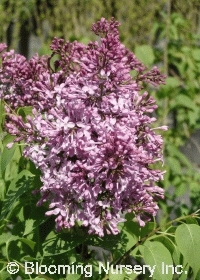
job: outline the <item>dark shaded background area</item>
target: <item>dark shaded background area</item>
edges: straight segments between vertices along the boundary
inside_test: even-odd
[[[109,1],[103,0],[60,0],[56,1],[50,0],[1,0],[0,5],[0,40],[6,42],[12,49],[18,47],[20,54],[28,55],[28,48],[31,35],[37,35],[41,40],[42,44],[48,44],[53,36],[61,37],[72,40],[76,39],[81,40],[86,40],[93,39],[92,34],[88,32],[91,28],[91,24],[103,17],[107,18],[114,17],[121,22],[120,33],[122,41],[126,44],[126,46],[132,49],[138,44],[148,44],[152,45],[157,44],[160,30],[155,30],[157,25],[164,25],[167,29],[167,15],[170,5],[170,14],[177,13],[185,19],[188,25],[187,32],[200,34],[200,0],[175,0],[171,1],[165,0],[136,0],[123,2],[119,0],[113,0]]]

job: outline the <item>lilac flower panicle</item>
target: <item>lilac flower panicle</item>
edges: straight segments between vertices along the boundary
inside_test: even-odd
[[[163,83],[164,78],[156,67],[149,71],[120,41],[118,29],[119,23],[112,18],[110,22],[103,18],[92,26],[92,31],[100,37],[99,42],[90,42],[87,46],[77,42],[66,42],[62,39],[54,38],[51,47],[52,57],[35,57],[28,61],[24,57],[17,55],[12,51],[2,54],[2,66],[0,74],[1,94],[7,105],[8,119],[6,125],[8,132],[16,136],[15,141],[25,141],[24,156],[32,160],[42,173],[41,180],[43,184],[40,190],[41,196],[38,205],[49,202],[49,210],[46,215],[56,215],[56,229],[71,228],[79,224],[87,228],[89,234],[96,234],[100,236],[107,234],[115,234],[119,233],[118,223],[125,221],[122,214],[133,213],[142,227],[158,212],[157,200],[164,198],[164,192],[156,183],[163,178],[164,171],[153,169],[154,163],[163,162],[162,149],[163,139],[152,126],[156,119],[150,115],[157,107],[154,100],[147,92],[141,93],[142,83],[146,82],[155,86]],[[24,120],[10,111],[9,106],[15,108],[29,105],[33,105],[33,114]],[[131,70],[136,70],[138,79],[132,79]],[[51,59],[56,53],[56,59],[52,68]],[[157,128],[166,130],[166,126]]]
[[[38,106],[38,101],[42,101],[43,96],[42,96],[37,92],[33,90],[36,82],[41,79],[40,75],[44,72],[48,71],[47,66],[46,68],[48,58],[44,56],[40,57],[36,55],[28,61],[26,59],[23,55],[17,54],[12,50],[8,52],[3,52],[1,55],[1,49],[4,44],[0,44],[0,57],[1,61],[0,78],[0,95],[11,108],[14,108],[26,106]]]

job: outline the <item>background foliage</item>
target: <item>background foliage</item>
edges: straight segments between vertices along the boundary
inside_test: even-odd
[[[196,211],[199,207],[200,199],[199,176],[199,166],[189,160],[182,152],[181,148],[196,130],[200,128],[200,96],[199,92],[200,84],[200,0],[194,0],[159,0],[136,0],[123,2],[118,0],[107,1],[89,0],[60,0],[56,1],[46,0],[0,0],[0,41],[7,42],[10,49],[15,48],[22,54],[30,56],[31,44],[36,35],[40,40],[38,51],[42,54],[47,52],[49,43],[54,36],[61,37],[71,41],[76,40],[87,42],[93,39],[88,31],[92,23],[102,17],[109,18],[113,16],[121,22],[120,31],[121,40],[130,49],[135,52],[136,56],[148,66],[158,65],[162,72],[167,76],[166,84],[157,91],[153,88],[148,89],[157,100],[158,108],[156,113],[159,125],[169,125],[169,131],[164,133],[165,145],[164,149],[166,174],[164,181],[160,183],[166,191],[165,201],[160,202],[161,211],[157,223],[163,224],[179,217]],[[77,239],[68,233],[56,235],[54,231],[54,221],[44,217],[45,208],[41,207],[34,210],[38,198],[30,194],[36,184],[40,187],[39,172],[32,164],[22,157],[20,147],[14,146],[10,151],[5,147],[10,141],[10,136],[5,134],[1,126],[0,205],[1,212],[0,237],[0,245],[2,249],[0,255],[2,272],[0,279],[10,279],[8,275],[3,268],[5,260],[16,259],[22,263],[25,259],[38,260],[45,263],[88,261],[88,257],[78,251],[81,239],[85,240],[85,245],[92,245],[102,247],[112,252],[112,258],[116,261],[131,247],[137,244],[131,254],[138,263],[142,263],[141,258],[147,263],[152,257],[149,252],[155,252],[155,259],[159,259],[158,248],[161,255],[166,253],[166,248],[171,253],[169,262],[180,263],[189,268],[190,274],[198,278],[199,264],[189,262],[194,258],[192,251],[199,252],[194,246],[189,252],[183,247],[184,241],[180,235],[187,236],[189,230],[192,240],[199,237],[199,233],[195,237],[195,232],[199,232],[199,225],[196,219],[191,218],[185,219],[186,223],[176,228],[177,224],[161,228],[170,235],[158,236],[155,222],[150,223],[142,232],[129,217],[120,236],[112,239],[102,240],[80,235]],[[187,279],[187,274],[180,277],[175,279]],[[3,112],[1,107],[1,124],[3,121]],[[145,237],[141,245],[136,242]],[[162,275],[157,274],[158,279],[164,279]],[[130,279],[135,279],[138,275],[132,275]],[[110,276],[110,279],[121,279]]]

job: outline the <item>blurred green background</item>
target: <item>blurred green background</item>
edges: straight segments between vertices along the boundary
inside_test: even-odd
[[[156,112],[157,118],[157,125],[169,125],[169,131],[163,133],[165,143],[164,148],[165,164],[163,168],[167,170],[164,181],[159,183],[166,191],[166,200],[160,203],[161,210],[160,217],[163,221],[197,210],[200,204],[200,99],[200,0],[131,0],[127,1],[115,0],[21,0],[0,0],[0,41],[7,42],[9,49],[14,49],[27,57],[31,57],[36,52],[43,54],[50,53],[49,44],[54,36],[59,37],[72,41],[76,40],[86,43],[97,38],[90,31],[92,23],[103,17],[109,19],[113,16],[121,23],[120,30],[121,41],[131,50],[135,53],[138,58],[150,67],[157,65],[166,76],[166,84],[159,89],[147,88],[156,99],[159,107]]]

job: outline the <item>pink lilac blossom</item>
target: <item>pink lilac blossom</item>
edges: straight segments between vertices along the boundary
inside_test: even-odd
[[[4,99],[4,101],[8,103],[11,108],[14,108],[26,106],[33,106],[37,107],[40,101],[42,102],[40,94],[36,91],[33,90],[35,83],[37,84],[37,81],[41,79],[40,75],[49,70],[46,66],[48,61],[48,57],[44,56],[40,57],[36,55],[28,61],[23,55],[17,54],[12,50],[8,52],[4,51],[7,47],[5,44],[0,44],[0,56],[1,60],[0,77],[0,97]]]
[[[157,119],[150,114],[157,108],[154,100],[147,92],[141,93],[142,83],[147,82],[157,86],[164,82],[164,78],[156,67],[149,71],[124,45],[120,43],[118,29],[119,23],[112,18],[109,22],[103,18],[92,26],[92,31],[101,38],[98,42],[90,42],[87,46],[77,42],[66,42],[62,39],[55,38],[51,44],[52,56],[47,59],[35,57],[29,61],[12,52],[3,54],[3,63],[0,75],[2,85],[9,84],[9,94],[3,90],[2,97],[12,107],[28,105],[33,105],[33,115],[27,117],[26,121],[12,113],[7,106],[8,120],[6,124],[8,132],[16,136],[15,141],[25,141],[24,156],[32,160],[42,173],[41,180],[43,184],[40,190],[41,198],[37,205],[49,202],[49,210],[46,215],[56,215],[56,229],[71,228],[78,224],[87,228],[89,234],[96,234],[100,236],[107,234],[115,234],[119,233],[118,223],[125,221],[122,214],[130,212],[134,213],[140,225],[144,226],[158,211],[157,201],[165,196],[163,190],[156,183],[163,178],[164,171],[153,169],[153,164],[159,161],[163,162],[162,149],[163,140],[161,136],[156,133],[152,125]],[[18,94],[16,86],[21,80],[25,81]],[[134,69],[137,73],[137,78],[133,79],[130,71]],[[49,63],[55,55],[54,64]],[[157,128],[167,130],[166,126]],[[18,61],[17,66],[13,61]]]

